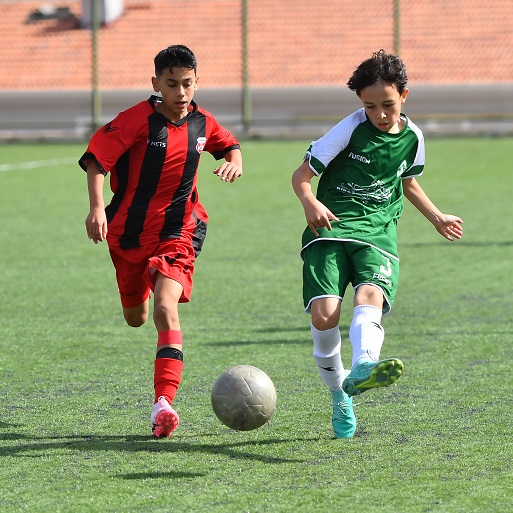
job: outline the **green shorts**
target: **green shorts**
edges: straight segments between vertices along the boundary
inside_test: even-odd
[[[343,299],[347,287],[350,282],[354,289],[363,284],[371,284],[380,288],[384,294],[383,313],[387,314],[390,310],[395,298],[399,276],[399,258],[370,244],[352,241],[333,240],[318,240],[310,244],[302,251],[303,263],[303,296],[305,311],[309,313],[312,300],[323,297],[337,297]]]

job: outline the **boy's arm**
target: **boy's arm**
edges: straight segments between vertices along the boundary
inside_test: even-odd
[[[315,174],[310,168],[308,160],[305,160],[301,166],[293,173],[292,180],[292,186],[296,195],[297,195],[303,206],[307,223],[314,236],[318,236],[317,228],[323,228],[332,229],[329,219],[337,221],[339,220],[331,211],[316,198],[312,191],[311,179]]]
[[[215,174],[221,178],[221,180],[228,182],[234,182],[236,178],[240,177],[242,174],[242,154],[240,149],[233,149],[224,155],[225,162],[221,166],[214,170],[214,174]]]
[[[90,205],[90,210],[85,222],[86,229],[88,237],[96,244],[103,241],[106,237],[107,233],[107,222],[103,194],[103,187],[105,178],[103,173],[93,160],[87,166],[87,180]]]
[[[449,241],[462,238],[463,229],[461,225],[463,222],[458,216],[443,214],[432,202],[415,179],[416,178],[405,178],[402,183],[404,195],[434,226],[439,233]]]

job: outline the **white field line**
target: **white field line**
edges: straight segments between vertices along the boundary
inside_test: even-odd
[[[22,170],[33,169],[41,167],[68,165],[73,163],[78,165],[78,159],[72,158],[61,158],[59,159],[51,159],[47,160],[31,161],[19,163],[11,164],[0,164],[0,172],[5,172]]]

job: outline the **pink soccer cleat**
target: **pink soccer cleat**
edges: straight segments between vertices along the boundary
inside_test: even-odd
[[[171,406],[165,397],[161,396],[154,405],[152,410],[151,417],[152,432],[155,437],[169,437],[173,431],[175,431],[179,425],[179,415]]]

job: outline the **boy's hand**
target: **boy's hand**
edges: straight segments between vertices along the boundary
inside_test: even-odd
[[[89,239],[90,239],[96,244],[103,241],[106,237],[107,233],[107,222],[105,210],[103,209],[94,209],[90,211],[85,221],[86,231]]]
[[[435,225],[436,230],[445,238],[450,241],[452,241],[455,239],[461,239],[463,233],[463,229],[461,225],[463,222],[459,217],[452,215],[443,215]]]
[[[330,220],[338,221],[339,219],[322,203],[316,199],[312,201],[306,202],[303,203],[307,223],[310,229],[315,236],[319,235],[317,231],[318,228],[326,228],[331,231],[332,227],[331,226]]]
[[[237,178],[242,175],[242,168],[236,164],[232,162],[224,162],[220,167],[216,169],[213,173],[221,178],[221,180],[232,183]]]

